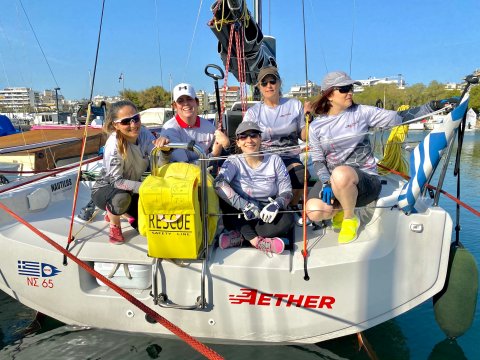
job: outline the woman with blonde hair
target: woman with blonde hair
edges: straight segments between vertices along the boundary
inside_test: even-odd
[[[122,233],[120,222],[122,216],[127,218],[132,227],[137,228],[138,196],[141,177],[148,168],[150,163],[149,156],[154,146],[155,137],[149,130],[141,126],[141,117],[134,103],[125,99],[112,104],[109,108],[103,130],[109,135],[104,148],[103,166],[101,172],[101,177],[94,185],[92,191],[92,199],[96,206],[106,211],[105,220],[110,223],[109,240],[111,244],[122,244],[125,240]]]

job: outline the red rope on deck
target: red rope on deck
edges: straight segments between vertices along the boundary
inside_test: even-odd
[[[107,285],[121,296],[144,312],[166,328],[208,359],[223,359],[223,357],[210,348],[205,345],[194,338],[147,306],[104,276],[88,266],[87,264],[66,250],[61,246],[27,222],[3,204],[0,201],[0,207],[18,221],[27,227],[33,232],[46,241],[64,255],[76,263],[86,271]]]
[[[443,194],[452,200],[459,205],[468,210],[475,215],[479,217],[480,217],[480,212],[476,210],[467,204],[442,189],[440,189],[440,193]],[[392,173],[400,176],[407,180],[411,179],[408,175],[404,174],[392,169],[388,168],[381,164],[376,164],[380,167]],[[437,191],[438,189],[438,188],[430,184],[426,184],[427,188]]]

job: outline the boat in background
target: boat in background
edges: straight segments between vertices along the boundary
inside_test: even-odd
[[[1,137],[2,147],[0,150],[0,162],[5,164],[0,169],[6,170],[6,164],[11,164],[15,164],[17,171],[24,172],[40,172],[53,169],[60,166],[78,161],[81,151],[84,134],[84,127],[75,127],[70,125],[68,128],[44,128],[40,125],[39,129],[9,135]],[[101,128],[89,128],[87,133],[85,151],[85,158],[97,156],[101,148],[105,143],[106,137]]]
[[[471,132],[477,130],[477,116],[475,112],[471,107],[467,112],[466,116],[465,129],[463,129],[467,132]],[[430,124],[432,124],[434,129],[441,127],[444,122],[447,118],[447,115],[433,115],[431,118]]]
[[[409,124],[409,130],[421,130],[419,131],[433,130],[434,126],[432,122],[431,121],[431,116],[420,121]]]

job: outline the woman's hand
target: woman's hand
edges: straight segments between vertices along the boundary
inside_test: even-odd
[[[153,143],[157,149],[158,148],[159,148],[166,151],[170,150],[167,145],[170,142],[168,138],[166,137],[160,136],[160,137],[154,140]]]
[[[220,144],[224,149],[228,148],[230,144],[229,138],[220,130],[216,130],[214,134],[215,136],[215,142]]]
[[[310,113],[314,112],[313,111],[312,103],[309,101],[305,101],[304,106],[304,112],[305,114]]]
[[[212,156],[220,156],[222,152],[222,149],[226,149],[229,147],[230,143],[229,139],[222,131],[218,130],[216,130],[214,134],[215,138],[214,143],[212,147]]]

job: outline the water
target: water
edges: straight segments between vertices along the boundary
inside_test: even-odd
[[[139,335],[92,329],[81,329],[54,323],[40,330],[33,321],[35,315],[33,311],[0,292],[0,359],[56,359],[60,360],[85,359],[193,359],[204,359],[201,355],[180,340],[171,340]],[[469,331],[455,341],[446,340],[445,336],[436,323],[431,300],[395,319],[375,327],[365,332],[366,338],[379,359],[426,359],[433,360],[480,359],[480,307],[477,308],[474,322]],[[226,358],[231,359],[313,359],[348,359],[361,360],[369,358],[364,350],[359,351],[356,336],[348,337],[306,346],[250,346],[210,345],[213,349]],[[476,210],[480,209],[479,185],[480,171],[480,132],[465,134],[461,165],[462,199]],[[462,208],[460,214],[462,230],[460,239],[480,264],[480,239],[478,232],[479,218]],[[452,195],[456,195],[456,179],[452,177],[453,159],[443,188]],[[442,195],[439,203],[449,211],[455,223],[455,203]],[[413,138],[420,138],[424,133],[411,134]]]

